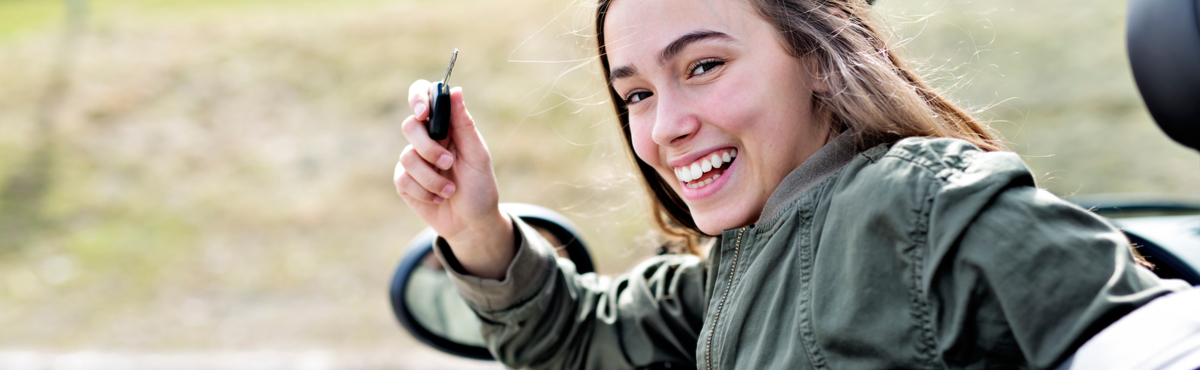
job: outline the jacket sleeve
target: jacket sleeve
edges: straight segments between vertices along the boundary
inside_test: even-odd
[[[926,268],[927,283],[939,305],[939,347],[948,364],[976,362],[983,358],[1040,369],[1052,368],[1075,351],[1092,336],[1126,314],[1159,296],[1188,287],[1184,282],[1160,280],[1134,260],[1128,239],[1102,218],[1035,187],[1031,175],[1014,155],[985,155],[940,191],[933,201],[931,227],[932,257]],[[987,178],[971,176],[985,173],[995,174]]]
[[[464,273],[448,246],[440,239],[435,252],[442,261],[458,290],[481,319],[483,336],[491,353],[505,365],[516,368],[553,369],[629,369],[666,364],[693,366],[699,330],[703,322],[705,267],[699,257],[688,255],[660,256],[641,263],[628,273],[614,280],[592,273],[578,274],[570,260],[557,258],[555,250],[539,233],[513,216],[519,249],[503,281],[477,278]]]

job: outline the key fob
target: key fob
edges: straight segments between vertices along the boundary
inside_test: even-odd
[[[453,69],[458,53],[458,49],[454,49],[450,63],[447,68],[446,74],[441,82],[437,82],[431,86],[430,97],[431,110],[427,122],[427,130],[430,138],[434,140],[442,140],[447,138],[450,130],[451,108],[450,88],[447,82]]]
[[[435,82],[433,91],[430,92],[431,100],[431,109],[426,126],[430,138],[434,140],[442,140],[448,137],[450,127],[451,109],[451,99],[449,93],[449,88],[442,82]]]

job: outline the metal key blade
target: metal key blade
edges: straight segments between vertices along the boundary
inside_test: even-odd
[[[451,60],[448,66],[444,77],[442,81],[442,88],[444,89],[444,93],[449,93],[449,87],[447,83],[448,79],[449,78],[454,67],[458,52],[458,48],[455,48],[452,54]]]

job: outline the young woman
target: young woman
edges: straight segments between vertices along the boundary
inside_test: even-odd
[[[413,83],[409,100],[415,114],[402,125],[410,145],[401,155],[394,180],[400,196],[442,236],[437,251],[463,296],[484,320],[483,335],[496,358],[511,367],[613,369],[677,365],[707,369],[820,368],[1050,368],[1064,360],[1096,332],[1146,302],[1187,285],[1162,281],[1137,263],[1124,236],[1101,219],[1036,188],[1032,175],[1015,154],[1001,151],[995,139],[972,117],[931,90],[893,54],[870,20],[870,7],[862,0],[600,0],[596,24],[599,53],[623,133],[656,208],[654,216],[665,233],[681,238],[693,253],[650,259],[617,280],[575,273],[533,229],[498,211],[498,192],[487,149],[465,107],[461,91],[454,91],[451,137],[439,143],[429,139],[422,125],[428,114],[428,81]],[[709,243],[702,257],[696,243]]]

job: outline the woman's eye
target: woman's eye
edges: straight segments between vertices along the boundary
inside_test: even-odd
[[[690,76],[697,76],[702,75],[709,72],[714,69],[724,64],[724,62],[719,60],[713,59],[705,59],[707,60],[702,60],[694,64],[690,71]]]
[[[636,91],[628,94],[625,98],[625,102],[627,105],[639,102],[653,95],[653,93],[646,91]]]

